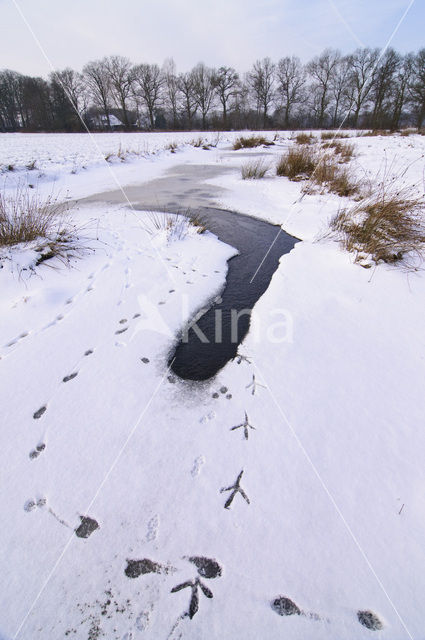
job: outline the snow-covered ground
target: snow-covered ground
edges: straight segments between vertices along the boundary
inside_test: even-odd
[[[425,588],[425,432],[423,428],[425,361],[425,279],[422,270],[407,273],[387,266],[364,270],[331,239],[317,241],[329,219],[348,200],[327,194],[301,195],[302,184],[272,175],[257,181],[241,181],[240,166],[260,151],[272,167],[291,135],[280,131],[275,147],[231,152],[236,132],[223,134],[215,147],[208,150],[182,143],[201,137],[216,142],[216,134],[148,134],[127,134],[96,135],[97,146],[85,135],[0,135],[1,164],[22,167],[3,172],[6,192],[12,193],[17,178],[30,182],[36,174],[39,194],[54,192],[63,198],[76,198],[165,176],[174,166],[195,162],[233,169],[207,182],[218,205],[275,222],[302,240],[280,263],[268,289],[256,306],[250,331],[239,352],[248,359],[233,360],[209,383],[179,382],[166,367],[176,334],[196,309],[216,295],[224,285],[228,259],[236,252],[208,233],[169,238],[164,232],[145,233],[147,214],[123,205],[77,204],[70,214],[83,231],[86,252],[67,269],[55,260],[23,271],[35,261],[30,247],[4,254],[1,272],[0,366],[2,527],[0,535],[1,579],[0,638],[152,639],[339,640],[425,638],[423,604]],[[423,192],[425,136],[356,137],[353,171],[374,180],[390,176]],[[270,604],[282,595],[295,603],[303,615],[279,616]],[[146,150],[146,155],[101,161],[98,153],[116,153],[118,145]],[[371,610],[382,620],[383,630],[372,632],[359,624],[358,612]],[[250,503],[239,491],[228,509],[223,508],[241,472],[240,485]],[[192,618],[183,616],[195,591],[200,607]],[[173,153],[164,147],[178,138],[182,145]],[[24,168],[35,158],[38,170]]]

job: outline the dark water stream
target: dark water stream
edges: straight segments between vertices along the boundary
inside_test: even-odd
[[[219,300],[212,303],[211,307],[205,312],[192,328],[184,332],[180,341],[170,359],[172,370],[182,379],[205,380],[215,375],[228,361],[236,356],[238,348],[249,330],[250,312],[269,285],[272,276],[279,264],[279,258],[293,248],[298,240],[282,231],[279,234],[279,227],[252,217],[229,211],[203,207],[199,212],[204,225],[221,240],[237,248],[240,254],[229,260],[226,284]],[[264,260],[253,281],[252,279],[263,259]]]
[[[211,305],[192,327],[183,329],[180,340],[170,358],[171,370],[182,379],[206,380],[212,377],[230,360],[237,354],[238,347],[248,332],[250,323],[250,312],[260,297],[266,290],[283,254],[288,253],[298,240],[281,230],[277,226],[250,216],[210,206],[223,189],[206,184],[205,180],[232,170],[222,166],[208,165],[183,165],[173,168],[169,175],[140,185],[125,188],[125,193],[135,209],[154,210],[176,213],[184,213],[189,210],[201,218],[204,225],[222,241],[231,245],[239,251],[238,255],[229,260],[226,283],[219,300],[212,300]],[[86,202],[101,202],[123,203],[123,194],[119,191],[113,191],[86,198]]]

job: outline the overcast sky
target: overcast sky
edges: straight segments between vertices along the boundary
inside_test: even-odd
[[[201,60],[211,66],[230,65],[241,71],[247,70],[256,59],[268,56],[275,60],[286,55],[296,54],[305,62],[328,46],[348,52],[359,46],[384,47],[411,0],[0,0],[0,68],[8,68],[29,74],[46,76],[51,70],[17,9],[18,5],[54,68],[61,69],[68,66],[80,70],[87,61],[113,54],[128,56],[134,62],[154,62],[161,64],[167,57],[173,57],[179,71],[186,71]],[[391,44],[401,53],[425,47],[425,0],[415,0]]]

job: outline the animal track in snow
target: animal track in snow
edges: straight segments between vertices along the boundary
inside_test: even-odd
[[[358,621],[365,627],[370,630],[382,630],[384,625],[377,615],[373,612],[369,610],[365,610],[363,611],[358,611],[357,614]]]
[[[256,428],[252,425],[249,423],[249,419],[246,410],[245,412],[245,417],[244,422],[235,426],[231,427],[230,431],[238,430],[236,429],[242,428],[244,433],[245,440],[248,440],[249,436],[249,429],[255,430]]]
[[[271,602],[271,607],[278,615],[282,616],[286,616],[297,615],[306,617],[311,620],[320,621],[330,622],[330,620],[326,618],[324,619],[318,614],[311,612],[306,612],[300,609],[297,604],[289,598],[285,596],[279,596]]]
[[[45,443],[41,443],[37,445],[36,448],[29,453],[29,458],[32,460],[36,458],[44,451],[46,447]]]
[[[298,606],[290,599],[284,596],[279,596],[273,600],[271,604],[272,609],[280,616],[300,615],[303,613]]]
[[[125,328],[120,329],[116,331],[115,330],[115,335],[119,335],[127,331],[128,329],[128,327],[123,327]]]
[[[165,566],[146,558],[140,560],[135,560],[127,559],[127,566],[124,571],[125,575],[130,578],[137,578],[142,575],[150,573],[161,574],[167,574],[176,570],[170,566]]]
[[[181,616],[181,618],[188,617],[192,619],[199,609],[199,589],[207,599],[213,599],[213,593],[197,576],[194,580],[189,580],[178,585],[171,589],[171,593],[175,593],[183,589],[190,588],[191,590],[191,597],[188,611]],[[200,556],[185,557],[186,559],[197,567],[198,574],[202,577],[208,579],[213,579],[222,576],[222,568],[216,560]]]
[[[210,411],[210,412],[202,417],[201,417],[199,422],[204,424],[216,418],[216,414],[215,411]]]
[[[76,536],[82,538],[87,538],[95,531],[100,527],[96,520],[86,516],[80,516],[81,523],[75,531]]]
[[[204,456],[200,454],[195,460],[192,467],[191,472],[192,477],[195,477],[199,475],[203,465],[205,464],[206,460]]]
[[[63,382],[65,383],[77,377],[78,373],[79,372],[74,372],[68,375],[63,378]]]
[[[34,510],[36,508],[40,508],[44,507],[47,503],[47,498],[43,497],[36,500],[34,499],[28,499],[24,505],[24,509],[26,512],[30,512]]]
[[[149,627],[151,614],[153,609],[153,605],[152,604],[150,610],[140,612],[140,613],[136,619],[136,628],[140,631],[144,631]]]
[[[33,415],[34,420],[35,419],[39,419],[45,412],[47,408],[47,406],[42,406],[41,408],[36,411]]]
[[[28,336],[30,332],[24,332],[20,334],[20,335],[13,339],[8,343],[4,346],[7,348],[11,347],[18,343],[21,340]]]
[[[266,388],[265,385],[264,385],[260,383],[256,380],[255,374],[253,374],[251,383],[250,383],[246,386],[246,390],[247,389],[251,388],[251,394],[254,395],[255,395],[256,391],[257,391],[258,387]]]
[[[240,484],[244,471],[242,470],[239,474],[234,485],[220,489],[220,493],[228,492],[229,491],[231,492],[224,506],[225,509],[230,509],[230,507],[236,494],[240,493],[249,506],[250,501],[244,490],[242,488]]]
[[[84,354],[84,356],[88,356],[92,354],[93,354],[93,349],[88,349]]]
[[[159,515],[156,514],[149,520],[147,529],[148,529],[146,537],[147,542],[148,541],[153,541],[157,539],[159,531],[160,520]]]

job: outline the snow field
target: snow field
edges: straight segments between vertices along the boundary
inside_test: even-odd
[[[347,200],[323,193],[301,197],[302,184],[272,177],[253,182],[241,180],[240,166],[260,150],[232,152],[227,139],[210,151],[192,148],[112,166],[123,186],[160,175],[182,163],[211,163],[234,167],[234,172],[207,182],[227,190],[218,192],[216,204],[273,221],[303,240],[282,260],[265,294],[256,305],[251,330],[239,352],[249,359],[230,362],[215,379],[203,384],[179,382],[166,369],[175,334],[194,311],[220,291],[233,250],[208,234],[190,234],[181,241],[167,242],[163,234],[147,237],[137,219],[145,214],[122,207],[82,205],[72,213],[82,223],[90,220],[88,246],[96,250],[76,261],[72,270],[42,268],[16,278],[16,269],[34,256],[15,252],[0,272],[1,300],[0,348],[2,425],[0,435],[3,526],[0,547],[4,580],[0,637],[29,639],[51,637],[138,639],[289,638],[296,640],[361,640],[373,633],[359,624],[356,611],[372,609],[384,623],[379,637],[388,640],[423,636],[422,594],[425,589],[423,432],[424,324],[424,280],[422,271],[407,274],[394,268],[363,269],[332,240],[317,240],[330,218]],[[387,171],[419,189],[423,173],[424,137],[355,138],[357,154],[352,171],[374,177]],[[68,189],[70,198],[112,187],[108,166],[96,166],[78,176],[61,171],[57,184]],[[189,607],[190,587],[171,593],[177,585],[199,579],[213,594],[212,600],[199,591],[199,610],[193,618],[181,616]],[[282,308],[292,320],[291,338],[272,343],[268,331]],[[219,563],[222,575],[205,579],[187,557],[203,556]],[[279,596],[291,598],[304,614],[279,617],[269,604]],[[146,558],[158,565],[158,571],[128,578],[128,562]],[[100,527],[84,541],[73,534],[83,515],[95,519]],[[271,165],[287,145],[287,136],[274,147],[260,149]],[[237,492],[228,510],[223,507],[241,471],[240,485],[250,502]],[[256,430],[231,429],[245,421],[245,413]],[[33,413],[45,406],[47,410],[36,420]]]

